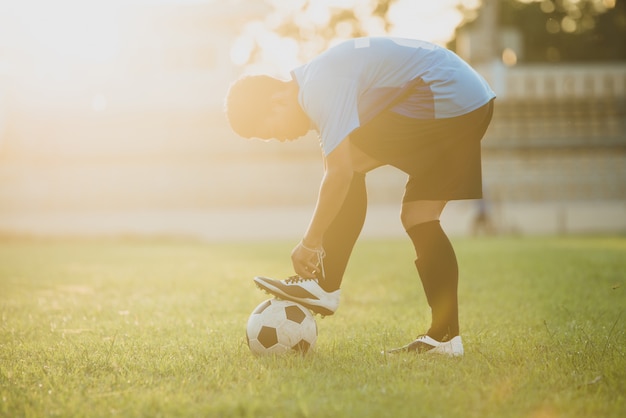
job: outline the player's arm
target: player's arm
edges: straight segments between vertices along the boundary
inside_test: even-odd
[[[301,244],[296,247],[292,253],[292,260],[296,273],[304,277],[313,277],[312,271],[317,267],[317,255],[310,249],[322,249],[323,235],[339,212],[347,195],[353,176],[353,168],[351,152],[351,144],[348,136],[325,158],[325,170],[319,192],[317,203],[311,220]]]

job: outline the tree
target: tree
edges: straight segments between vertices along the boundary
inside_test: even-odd
[[[626,0],[502,0],[499,6],[499,26],[505,28],[515,28],[521,36],[523,46],[518,58],[523,62],[560,62],[611,61],[626,60]]]
[[[440,0],[435,2],[431,0],[264,0],[269,9],[258,20],[247,23],[241,30],[241,34],[234,44],[231,56],[235,64],[245,66],[251,71],[257,71],[255,67],[265,63],[263,71],[268,72],[268,66],[281,69],[292,68],[299,63],[307,61],[339,40],[363,36],[378,36],[390,34],[396,36],[414,37],[442,43],[453,36],[455,27],[479,7],[481,0]]]
[[[397,0],[383,0],[374,2],[366,0],[325,1],[305,0],[265,0],[269,11],[258,20],[250,22],[243,27],[241,35],[234,43],[231,57],[236,64],[245,66],[254,71],[255,66],[262,66],[272,63],[274,68],[264,68],[265,71],[279,71],[294,67],[297,63],[305,61],[327,48],[335,40],[383,33],[387,31],[389,23],[386,19],[389,6]]]

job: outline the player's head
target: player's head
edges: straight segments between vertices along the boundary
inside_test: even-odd
[[[225,105],[225,111],[231,127],[238,135],[247,138],[277,139],[282,141],[295,139],[305,134],[309,129],[310,121],[297,102],[297,92],[294,88],[295,83],[282,81],[265,75],[255,75],[253,76],[244,76],[232,84],[227,94]]]

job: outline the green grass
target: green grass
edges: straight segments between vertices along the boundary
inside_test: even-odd
[[[382,356],[380,350],[404,344],[428,327],[428,309],[413,264],[413,255],[408,240],[359,242],[344,283],[341,307],[335,316],[318,320],[319,336],[315,352],[304,357],[254,358],[245,344],[245,325],[249,312],[267,296],[254,288],[250,279],[257,274],[288,275],[291,243],[210,244],[188,241],[148,240],[58,241],[6,239],[0,242],[0,416],[5,417],[357,417],[626,417],[626,237],[580,237],[576,238],[491,238],[454,240],[461,270],[460,295],[461,326],[467,355],[461,359],[406,355]]]

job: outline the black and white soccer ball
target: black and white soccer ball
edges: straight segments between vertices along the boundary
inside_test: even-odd
[[[248,319],[246,331],[248,346],[254,355],[265,355],[272,354],[277,355],[292,352],[306,353],[314,347],[317,337],[317,325],[314,317],[308,309],[294,302],[276,299],[268,299],[257,306]]]

